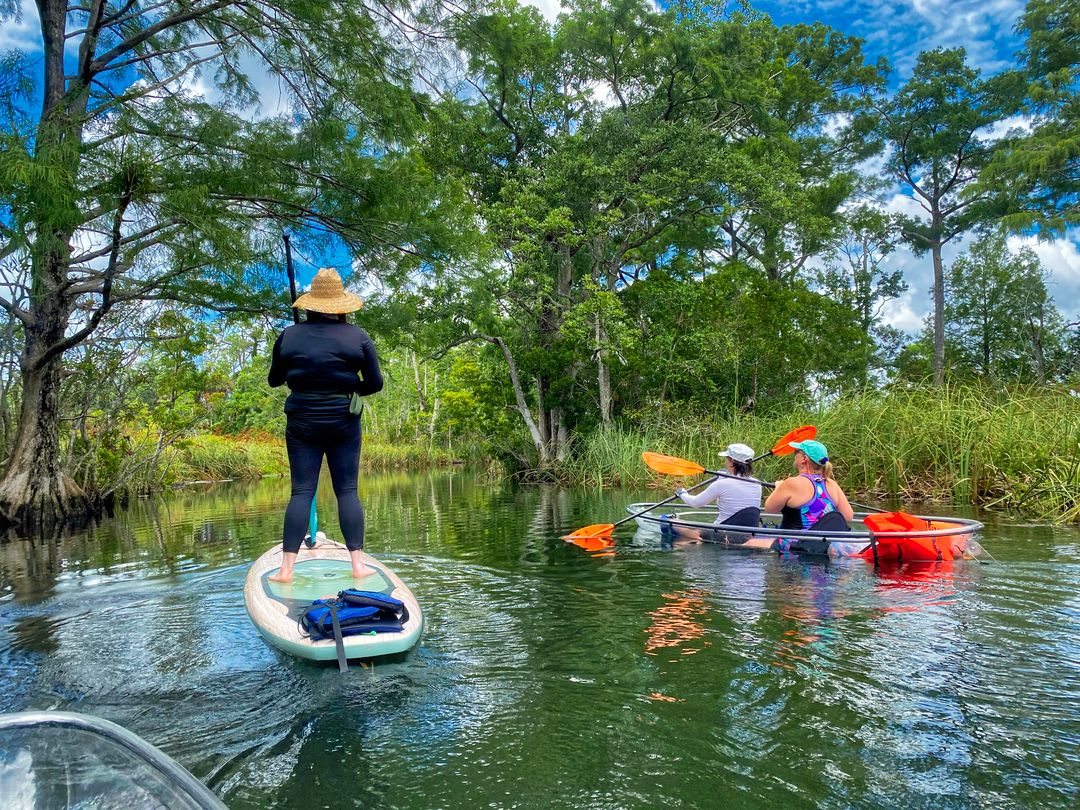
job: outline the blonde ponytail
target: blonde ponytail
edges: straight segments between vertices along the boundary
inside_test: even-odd
[[[819,474],[826,480],[834,480],[833,471],[833,466],[831,461],[827,461],[823,464],[817,464],[808,458],[809,466],[812,472]]]

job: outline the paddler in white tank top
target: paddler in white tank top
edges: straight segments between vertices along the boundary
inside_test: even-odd
[[[697,508],[710,504],[715,503],[718,509],[718,518],[716,523],[723,523],[734,514],[747,507],[761,508],[762,486],[754,481],[720,477],[699,494],[689,494],[684,487],[675,492],[687,505]],[[752,474],[753,449],[744,444],[736,443],[728,446],[720,455],[726,462],[726,471],[731,475],[741,478],[749,478]]]

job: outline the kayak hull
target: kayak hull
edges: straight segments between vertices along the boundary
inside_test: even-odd
[[[226,810],[226,804],[175,760],[132,732],[107,720],[85,714],[55,711],[34,711],[0,715],[0,797],[5,808],[38,808],[55,807],[78,808],[167,808],[171,810]]]
[[[368,554],[361,552],[364,564],[376,572],[360,580],[352,579],[350,554],[343,544],[323,539],[321,535],[314,548],[302,548],[294,569],[294,581],[288,584],[272,583],[267,578],[280,567],[281,545],[270,549],[254,562],[245,580],[244,601],[248,614],[259,633],[271,646],[296,657],[317,661],[335,661],[337,656],[335,642],[331,639],[311,640],[298,625],[299,614],[315,599],[335,596],[341,590],[352,587],[384,593],[399,599],[405,604],[407,614],[402,631],[345,636],[343,640],[346,657],[350,659],[367,659],[403,653],[415,646],[423,630],[424,617],[417,599],[400,578],[383,563]]]
[[[877,560],[933,562],[967,558],[976,555],[979,548],[974,536],[983,527],[978,521],[956,518],[904,516],[911,520],[897,525],[882,523],[880,514],[858,513],[852,531],[830,533],[779,529],[779,515],[763,515],[762,526],[748,533],[746,527],[719,524],[708,518],[715,518],[716,509],[681,509],[668,506],[664,513],[649,512],[635,519],[640,528],[660,532],[662,536],[719,544],[734,549],[788,552],[818,556],[862,558],[871,561]],[[876,526],[888,525],[889,531],[870,531],[858,525],[867,519]],[[638,513],[650,505],[642,503],[629,506],[628,511]]]

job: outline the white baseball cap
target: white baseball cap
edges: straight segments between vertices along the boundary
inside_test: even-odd
[[[720,457],[726,457],[739,462],[749,462],[756,456],[752,448],[744,444],[739,443],[729,444],[725,451],[719,454]]]

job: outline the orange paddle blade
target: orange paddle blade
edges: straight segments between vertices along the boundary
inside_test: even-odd
[[[684,459],[651,452],[643,452],[642,457],[647,466],[656,471],[666,475],[683,476],[695,475],[705,472],[705,468],[698,464]]]
[[[577,529],[569,534],[562,537],[562,539],[571,542],[576,542],[580,540],[603,538],[609,538],[614,530],[614,524],[607,523],[605,524],[595,524]]]
[[[570,541],[575,545],[587,551],[593,552],[593,557],[613,555],[614,551],[615,541],[609,537],[592,537],[590,538],[581,538]]]
[[[772,455],[785,455],[794,453],[794,449],[790,447],[790,442],[798,442],[816,438],[817,433],[816,426],[810,425],[806,425],[794,429],[778,441],[771,450]]]

